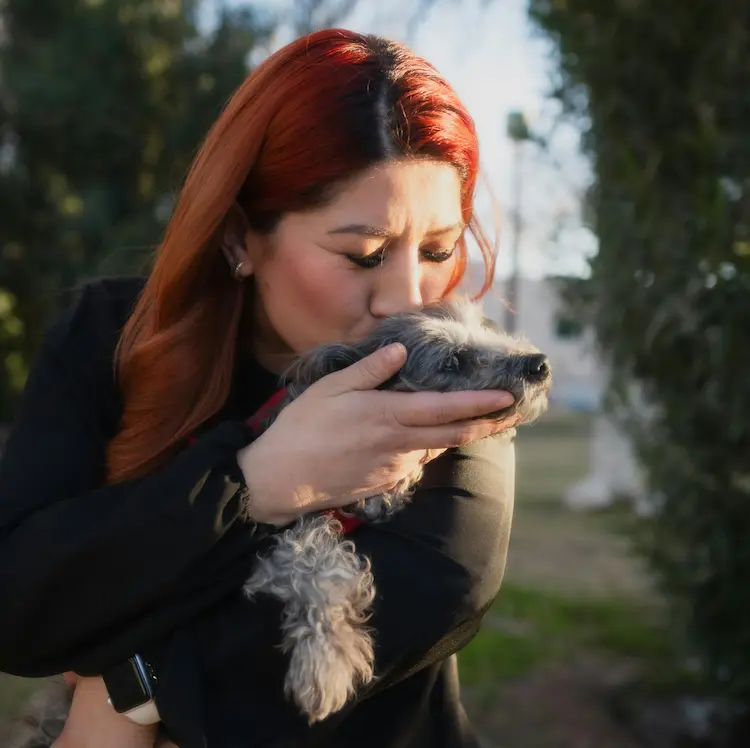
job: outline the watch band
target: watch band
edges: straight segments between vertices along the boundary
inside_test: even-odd
[[[122,716],[127,718],[133,722],[145,726],[155,724],[161,721],[161,719],[155,702],[153,699],[145,703],[126,712],[122,712]],[[112,705],[111,699],[108,699],[108,704]]]
[[[132,721],[144,725],[154,724],[160,721],[158,710],[155,701],[155,693],[158,680],[150,664],[141,655],[134,655],[124,662],[106,670],[101,674],[109,696],[108,702],[116,711]]]

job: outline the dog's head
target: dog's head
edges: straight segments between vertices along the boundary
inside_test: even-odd
[[[353,345],[335,344],[323,345],[298,358],[287,374],[293,396],[297,396],[315,381],[332,372],[344,368],[387,344],[399,342],[406,347],[408,354],[406,363],[394,377],[383,385],[384,389],[403,391],[442,391],[497,389],[509,391],[516,400],[503,414],[516,414],[521,422],[531,422],[544,412],[551,383],[551,370],[546,356],[525,340],[507,335],[484,316],[478,303],[450,301],[386,318],[365,338]]]

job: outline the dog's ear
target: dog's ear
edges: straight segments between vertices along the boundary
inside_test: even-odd
[[[301,356],[291,365],[285,374],[285,378],[298,394],[318,380],[327,375],[343,369],[359,360],[363,357],[363,353],[354,346],[337,343],[333,343],[320,346]]]

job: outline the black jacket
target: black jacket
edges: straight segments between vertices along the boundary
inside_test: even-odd
[[[285,659],[279,650],[279,608],[269,597],[250,602],[239,593],[257,555],[269,542],[270,528],[245,521],[225,496],[225,475],[236,474],[235,452],[252,438],[243,422],[277,388],[276,378],[250,361],[238,361],[233,389],[222,412],[202,430],[197,440],[151,476],[104,486],[104,447],[117,431],[121,409],[112,363],[115,344],[144,280],[139,277],[94,281],[50,328],[28,379],[21,410],[0,463],[0,671],[33,678],[69,670],[92,675],[138,652],[152,662],[159,677],[157,701],[165,726],[181,748],[341,747],[364,748],[464,748],[478,745],[460,704],[455,653],[475,635],[484,613],[498,593],[506,559],[512,510],[514,471],[513,439],[510,434],[451,451],[431,463],[412,505],[387,524],[361,527],[350,534],[360,552],[370,557],[378,591],[371,623],[376,633],[376,684],[363,688],[355,703],[311,729],[282,695]]]

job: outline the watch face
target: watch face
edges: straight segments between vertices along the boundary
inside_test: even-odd
[[[153,692],[148,678],[137,659],[132,658],[127,661],[106,671],[102,676],[108,691],[111,703],[117,712],[123,713],[142,705],[153,698]]]

